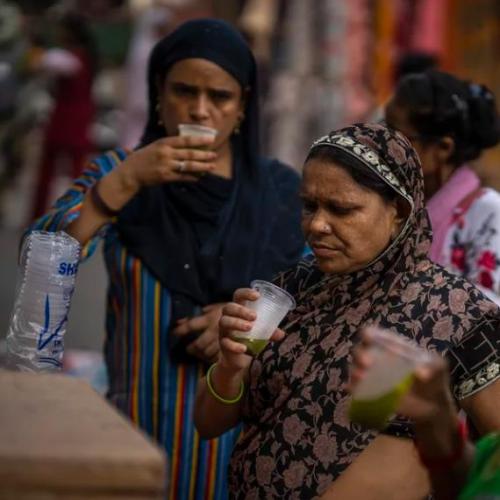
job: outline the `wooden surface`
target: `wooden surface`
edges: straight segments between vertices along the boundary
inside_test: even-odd
[[[46,375],[0,371],[0,498],[22,499],[27,498],[53,499],[60,498],[76,499],[119,498],[124,499],[161,498],[164,487],[165,458],[162,452],[115,410],[85,382],[62,375]]]

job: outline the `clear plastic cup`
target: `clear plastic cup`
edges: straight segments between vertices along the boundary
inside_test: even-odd
[[[378,429],[383,429],[394,414],[401,398],[410,388],[413,381],[413,374],[416,368],[430,361],[430,354],[422,348],[416,346],[398,334],[376,328],[369,328],[370,334],[373,341],[370,351],[373,362],[365,377],[355,388],[349,412],[350,419],[367,427]]]
[[[251,282],[251,287],[260,293],[260,297],[255,301],[247,301],[246,306],[256,312],[256,319],[250,332],[238,332],[232,335],[233,339],[245,345],[248,353],[255,356],[264,349],[273,333],[277,328],[287,313],[296,307],[295,299],[286,291],[271,283],[261,280],[256,280]]]
[[[190,136],[193,137],[206,137],[215,139],[218,133],[217,130],[210,127],[200,125],[192,124],[178,124],[179,135],[182,137]],[[198,149],[207,149],[208,146],[203,146]]]

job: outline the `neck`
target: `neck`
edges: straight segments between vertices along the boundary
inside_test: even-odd
[[[431,175],[425,177],[424,182],[425,199],[427,200],[431,198],[434,194],[442,188],[450,178],[456,169],[454,165],[449,164],[445,164],[437,168],[435,172]]]
[[[442,185],[444,185],[450,178],[453,174],[455,172],[456,168],[455,166],[450,164],[446,164],[442,169],[441,171]]]
[[[217,159],[215,163],[215,169],[212,174],[227,178],[232,178],[233,174],[232,167],[233,156],[231,147],[230,140],[228,140],[216,151],[218,155]]]

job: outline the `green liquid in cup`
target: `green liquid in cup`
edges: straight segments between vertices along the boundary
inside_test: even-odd
[[[241,343],[247,347],[247,353],[251,354],[252,356],[256,356],[265,348],[269,341],[268,339],[257,339],[237,337],[233,337],[234,341]]]
[[[400,399],[409,389],[413,380],[413,375],[410,374],[398,384],[390,391],[378,397],[367,399],[353,399],[349,411],[349,417],[352,421],[371,428],[382,429],[386,426],[388,420],[394,412]]]

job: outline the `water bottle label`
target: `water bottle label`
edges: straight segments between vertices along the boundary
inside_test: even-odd
[[[51,314],[50,296],[47,293],[45,304],[44,326],[39,335],[37,345],[37,349],[39,353],[38,359],[39,363],[47,363],[59,367],[63,366],[59,359],[62,355],[63,351],[63,344],[62,337],[59,335],[67,321],[67,313],[56,326],[52,332],[50,328]]]
[[[62,275],[63,276],[72,276],[76,274],[77,272],[78,266],[78,262],[74,263],[68,262],[61,262],[59,265],[58,270],[58,274]]]

